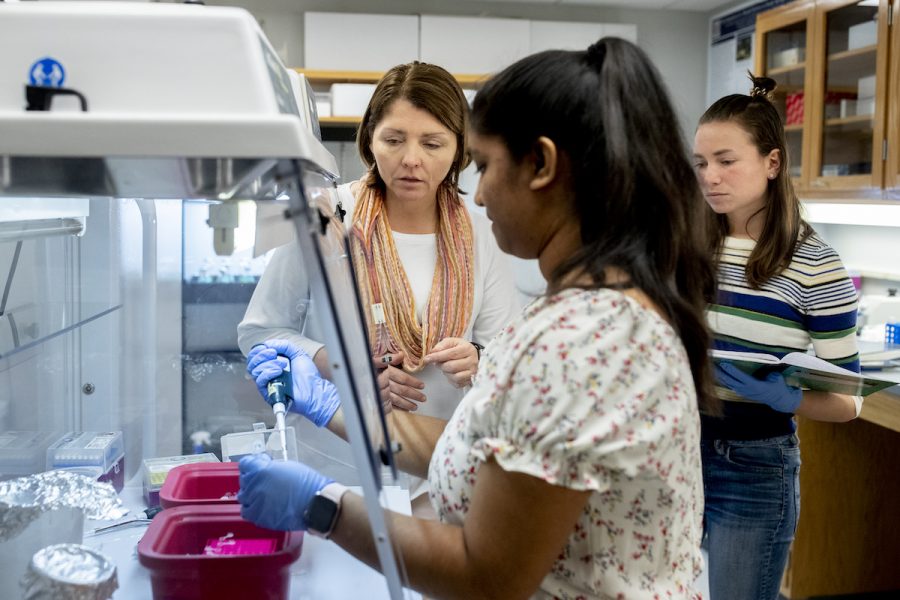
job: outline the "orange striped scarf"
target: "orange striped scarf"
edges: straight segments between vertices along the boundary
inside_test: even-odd
[[[440,340],[464,335],[472,312],[474,292],[474,246],[471,220],[467,210],[453,187],[443,184],[438,188],[437,201],[439,215],[436,235],[437,261],[430,293],[423,315],[423,323],[418,321],[413,293],[395,245],[384,205],[384,193],[372,185],[370,177],[360,184],[353,215],[351,231],[351,245],[357,281],[374,356],[401,351],[406,355],[404,366],[407,371],[416,372],[425,367],[423,359]]]

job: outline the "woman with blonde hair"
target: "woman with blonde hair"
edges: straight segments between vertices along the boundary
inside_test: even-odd
[[[373,360],[388,386],[386,397],[395,409],[414,410],[435,418],[449,419],[477,371],[482,347],[516,315],[519,308],[507,258],[499,249],[486,218],[468,211],[458,191],[459,174],[469,163],[466,138],[469,105],[457,81],[443,68],[418,61],[391,68],[377,85],[357,132],[358,151],[369,171],[358,181],[340,186],[336,193],[350,233],[357,283],[366,316]],[[297,247],[277,249],[256,289],[238,331],[240,348],[248,355],[248,369],[255,378],[274,361],[282,365],[301,352],[310,356],[323,376],[329,374],[327,353],[320,342],[309,339],[302,332],[308,287],[305,275],[296,263]],[[414,482],[413,496],[424,492],[424,483]]]

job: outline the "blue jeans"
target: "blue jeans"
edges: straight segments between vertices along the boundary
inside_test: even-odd
[[[711,600],[777,600],[780,584],[799,516],[799,479],[800,459],[799,440],[795,434],[767,439],[743,441],[731,440],[703,440],[701,445],[705,499],[704,525],[705,543],[708,553],[709,588]]]

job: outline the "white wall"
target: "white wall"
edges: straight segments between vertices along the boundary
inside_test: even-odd
[[[648,54],[660,71],[672,97],[683,130],[692,136],[696,122],[706,106],[706,79],[709,14],[699,12],[626,9],[582,6],[533,4],[525,2],[484,2],[463,0],[208,0],[208,4],[240,6],[248,9],[256,16],[273,45],[289,66],[303,66],[303,12],[310,11],[351,12],[393,14],[423,14],[485,16],[543,20],[633,24],[637,26],[638,43]]]

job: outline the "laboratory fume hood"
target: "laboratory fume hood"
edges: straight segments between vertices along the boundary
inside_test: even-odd
[[[266,251],[296,239],[298,269],[307,269],[319,330],[332,360],[332,375],[348,415],[349,455],[366,499],[385,576],[377,574],[327,542],[306,537],[302,556],[292,570],[293,594],[340,598],[364,585],[372,597],[405,598],[402,563],[387,534],[383,510],[390,501],[381,481],[390,480],[392,462],[346,249],[344,230],[333,211],[338,176],[335,160],[320,142],[314,104],[304,78],[285,68],[253,18],[242,9],[153,3],[30,2],[0,5],[0,36],[6,49],[0,56],[0,478],[7,480],[52,468],[46,451],[57,436],[80,432],[114,432],[122,447],[123,501],[133,514],[143,509],[140,473],[144,459],[185,454],[186,387],[205,393],[204,379],[216,371],[197,359],[194,351],[215,350],[232,332],[222,331],[199,304],[215,301],[216,286],[232,285],[249,294]],[[150,580],[131,552],[141,528],[129,534],[85,536],[85,543],[106,551],[118,563],[120,588],[115,598],[151,598]],[[252,423],[272,415],[250,379],[240,370],[230,377],[234,398],[210,391],[203,410]],[[185,256],[229,256],[241,269],[217,279]],[[317,578],[338,566],[344,575]],[[254,404],[246,414],[233,403]]]

